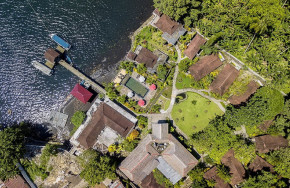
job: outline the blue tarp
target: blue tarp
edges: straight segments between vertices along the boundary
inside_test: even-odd
[[[65,41],[61,38],[56,35],[54,35],[53,34],[52,39],[61,46],[66,49],[68,49],[72,46],[70,44]]]

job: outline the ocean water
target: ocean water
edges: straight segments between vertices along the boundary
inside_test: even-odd
[[[57,34],[66,40],[74,47],[68,52],[75,65],[84,72],[93,76],[97,81],[102,82],[110,81],[112,77],[118,61],[123,57],[130,48],[130,43],[129,34],[138,28],[150,15],[153,9],[153,0],[40,0],[0,0],[0,88],[0,124],[8,125],[14,122],[29,120],[35,123],[42,123],[47,117],[51,110],[59,108],[60,104],[63,102],[79,79],[73,75],[61,66],[56,67],[54,75],[50,77],[45,75],[34,68],[31,64],[32,60],[44,62],[43,54],[47,48],[57,46],[49,37],[52,32]]]

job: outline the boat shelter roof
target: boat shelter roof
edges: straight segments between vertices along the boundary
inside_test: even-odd
[[[89,91],[79,84],[76,84],[72,91],[71,92],[72,95],[82,102],[85,103],[89,101],[93,94]]]
[[[45,53],[44,55],[45,59],[46,59],[51,62],[54,63],[56,58],[60,55],[58,52],[51,48],[48,48]]]

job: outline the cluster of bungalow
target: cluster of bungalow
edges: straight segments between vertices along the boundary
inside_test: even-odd
[[[223,96],[235,80],[239,75],[240,71],[236,67],[231,64],[226,64],[216,78],[211,84],[209,90],[222,96]],[[189,68],[189,73],[193,76],[196,81],[198,81],[218,68],[223,65],[221,60],[218,55],[213,54],[209,55],[203,57],[196,63]],[[195,36],[189,44],[184,52],[185,56],[192,60],[193,58],[197,56],[200,50],[200,47],[206,43],[206,39],[203,38],[200,34],[196,34]],[[249,97],[252,94],[258,89],[259,85],[255,81],[251,81],[248,85],[248,89],[244,94],[237,96],[231,96],[229,99],[230,103],[236,105],[246,101]]]
[[[228,188],[235,187],[243,182],[246,176],[246,170],[242,164],[239,160],[235,158],[234,151],[235,150],[231,149],[222,157],[221,163],[228,167],[230,171],[231,178],[229,183],[225,182],[218,174],[217,166],[214,166],[210,169],[204,174],[204,178],[208,180],[212,180],[216,182],[215,188]],[[280,136],[263,135],[261,136],[255,137],[255,145],[257,153],[267,153],[274,150],[277,150],[284,147],[288,147],[288,140]],[[258,172],[262,170],[266,170],[274,174],[274,170],[273,166],[266,161],[261,157],[257,155],[253,162],[248,165],[248,169],[252,172]]]

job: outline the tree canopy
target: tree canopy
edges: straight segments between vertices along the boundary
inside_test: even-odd
[[[116,164],[113,160],[106,156],[102,155],[96,151],[94,150],[86,150],[79,158],[79,164],[83,167],[83,171],[81,172],[80,176],[88,182],[90,186],[93,186],[98,183],[98,184],[102,182],[105,178],[115,179],[116,177],[115,171],[116,169]]]
[[[18,173],[18,167],[16,167],[16,165],[23,156],[24,152],[24,137],[23,130],[21,126],[11,126],[0,131],[0,179],[3,180],[13,177]]]
[[[235,127],[239,127],[242,125],[244,125],[252,127],[257,125],[261,123],[265,120],[272,120],[278,113],[282,112],[284,104],[284,99],[282,94],[278,91],[274,89],[267,87],[262,87],[262,88],[258,90],[245,106],[241,106],[240,108],[236,108],[232,107],[228,108],[225,115],[226,122],[231,126]]]
[[[282,90],[286,93],[290,93],[290,84],[288,64],[290,52],[289,51],[289,10],[287,1],[281,0],[154,0],[154,6],[175,20],[180,22],[188,26],[192,26],[204,35],[209,38],[222,32],[222,37],[216,42],[220,47],[231,53],[244,62],[250,67],[266,78],[269,83],[272,83],[274,88]],[[215,52],[216,49],[209,46],[203,46],[206,53]]]

